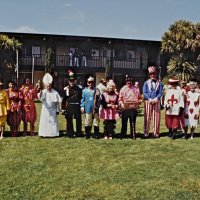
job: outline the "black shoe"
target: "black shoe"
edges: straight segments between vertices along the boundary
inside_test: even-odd
[[[172,140],[176,138],[176,133],[173,133],[171,138]]]
[[[131,138],[134,140],[136,140],[136,135],[134,134],[132,134]]]
[[[144,133],[142,138],[145,139],[146,139],[150,136],[149,135]]]
[[[186,133],[182,138],[183,139],[188,139],[188,137]]]
[[[125,134],[124,134],[120,134],[120,138],[121,140],[127,137],[126,136]]]
[[[95,139],[99,139],[99,135],[93,135],[94,140]]]

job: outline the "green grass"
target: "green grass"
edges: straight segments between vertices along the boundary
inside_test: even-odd
[[[17,199],[33,200],[37,199],[48,200],[54,199],[58,200],[67,199],[85,199],[104,200],[102,199],[119,200],[124,199],[153,200],[157,199],[162,200],[168,199],[181,200],[200,199],[200,140],[197,136],[194,140],[185,140],[181,139],[171,140],[164,135],[166,131],[163,118],[162,117],[161,130],[161,138],[143,140],[139,138],[135,141],[128,139],[121,140],[117,139],[109,140],[99,139],[101,140],[79,138],[71,139],[63,137],[52,139],[44,139],[37,137],[23,137],[13,138],[7,137],[0,141],[0,199],[4,200]],[[137,132],[142,134],[143,116],[137,118]],[[59,119],[61,131],[65,129],[65,119],[60,114]],[[117,123],[116,133],[120,133],[120,119]],[[37,103],[38,113],[41,105]],[[36,130],[38,130],[38,121],[36,124]],[[196,132],[200,132],[198,127]]]

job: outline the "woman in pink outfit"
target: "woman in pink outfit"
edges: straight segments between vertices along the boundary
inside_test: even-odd
[[[104,121],[104,138],[107,139],[112,139],[112,138],[115,133],[115,127],[116,121],[119,117],[118,108],[118,95],[115,91],[115,83],[111,79],[107,84],[107,86],[108,90],[102,94],[101,102],[100,103],[102,107],[100,109],[100,119],[103,119]]]

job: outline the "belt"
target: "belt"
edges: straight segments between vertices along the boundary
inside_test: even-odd
[[[68,103],[74,105],[79,105],[79,103]]]

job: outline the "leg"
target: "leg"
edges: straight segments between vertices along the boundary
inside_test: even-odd
[[[94,138],[97,139],[99,138],[99,114],[98,113],[94,113],[94,117],[93,121],[94,127]]]
[[[99,138],[99,127],[98,126],[94,126],[94,138],[97,139]]]
[[[184,129],[184,138],[187,139],[188,127],[189,126],[185,126]]]
[[[31,136],[35,136],[34,127],[34,123],[32,123],[34,122],[30,123],[30,134]]]
[[[108,120],[108,128],[107,126],[108,131],[108,135],[109,139],[112,139],[115,133],[114,129],[115,131],[115,127],[116,121],[114,120]]]
[[[127,129],[128,115],[127,117],[128,114],[126,110],[122,111],[122,121],[121,134],[121,138],[125,138],[127,133]]]
[[[76,124],[76,136],[81,136],[82,132],[82,120],[81,113],[79,112],[75,114]]]
[[[157,103],[153,105],[153,128],[154,126],[153,133],[154,137],[159,137],[160,131],[160,101],[157,102]]]
[[[195,127],[191,127],[191,139],[194,139],[194,135]]]
[[[27,134],[27,122],[24,121],[23,124],[24,125],[23,128],[23,136],[26,136]]]
[[[149,131],[151,119],[152,111],[152,105],[149,103],[151,102],[145,101],[144,106],[144,136],[147,137],[149,136]]]
[[[1,134],[0,139],[3,139],[3,126],[0,126],[0,130]]]
[[[74,133],[73,126],[73,115],[72,114],[68,112],[65,117],[66,117],[66,133],[68,137],[73,137]]]
[[[134,139],[136,139],[136,124],[137,110],[135,109],[133,109],[131,115],[132,115],[131,118],[130,122],[131,124],[131,130],[130,128],[131,132],[130,135],[131,133],[131,138]]]
[[[104,139],[108,139],[108,134],[109,136],[108,129],[108,120],[104,120],[103,125],[104,123]]]
[[[85,130],[86,139],[89,139],[90,138],[92,126],[87,126],[86,125]]]

